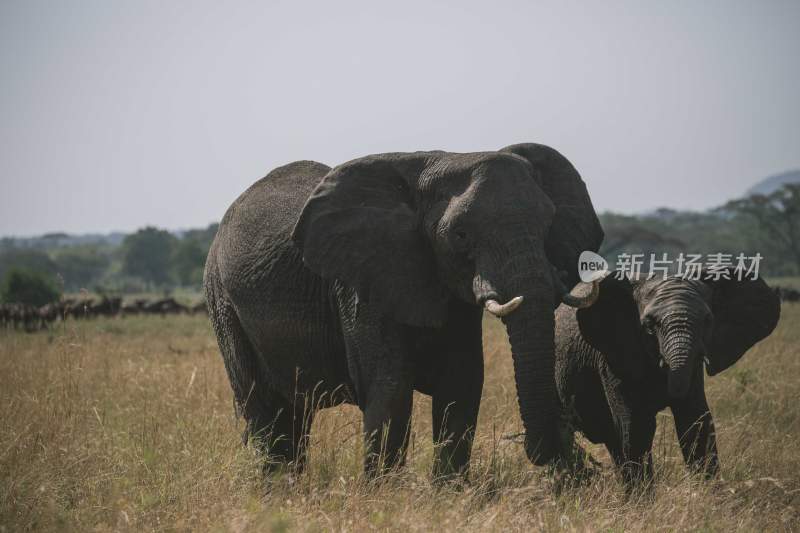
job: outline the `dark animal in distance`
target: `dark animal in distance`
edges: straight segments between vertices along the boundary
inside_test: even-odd
[[[0,329],[22,329],[30,332],[46,329],[57,321],[70,319],[77,320],[92,319],[100,317],[122,317],[141,314],[153,314],[163,316],[170,314],[205,314],[205,301],[187,307],[172,298],[167,298],[151,301],[141,299],[124,303],[120,297],[104,297],[97,301],[90,299],[66,299],[48,304],[37,308],[28,304],[12,303],[0,304]]]
[[[800,292],[796,289],[788,287],[776,287],[776,291],[777,291],[780,297],[782,302],[796,302],[800,301]]]
[[[11,329],[23,329],[27,331],[33,331],[39,328],[40,316],[39,309],[31,305],[18,303],[12,303],[10,304],[0,304],[0,319],[4,328]]]
[[[145,304],[144,309],[145,313],[165,315],[170,314],[176,314],[187,313],[191,310],[185,306],[177,302],[174,298],[169,297]]]
[[[123,304],[120,310],[120,314],[123,316],[129,316],[142,314],[146,312],[145,309],[148,303],[147,299],[136,299],[136,300],[129,302]]]

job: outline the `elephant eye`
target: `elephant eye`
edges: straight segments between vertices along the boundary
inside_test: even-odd
[[[646,316],[642,321],[642,327],[646,334],[651,335],[655,335],[655,322],[652,317]]]

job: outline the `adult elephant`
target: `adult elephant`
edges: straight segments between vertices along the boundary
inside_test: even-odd
[[[740,359],[749,348],[772,332],[780,318],[779,296],[761,279],[749,279],[731,269],[702,275],[697,280],[675,277],[630,280],[609,275],[601,283],[599,300],[590,308],[576,311],[562,306],[556,312],[556,380],[562,405],[579,430],[592,442],[605,444],[629,488],[652,474],[651,451],[658,411],[670,407],[679,441],[687,467],[711,476],[717,472],[719,464],[713,419],[705,396],[703,368],[711,376],[723,371]]]
[[[483,383],[481,324],[483,307],[503,319],[510,336],[520,411],[527,436],[526,453],[535,464],[549,463],[557,452],[556,420],[558,407],[554,381],[553,310],[562,298],[573,305],[588,305],[597,291],[579,297],[565,290],[577,284],[577,260],[582,249],[596,250],[604,237],[582,179],[570,163],[551,147],[521,143],[496,152],[474,153],[420,152],[370,155],[333,168],[306,160],[277,168],[244,192],[226,212],[209,252],[204,279],[208,307],[238,407],[247,421],[245,436],[259,436],[272,458],[302,467],[310,422],[315,409],[348,401],[361,407],[367,444],[365,468],[372,475],[379,466],[403,463],[414,389],[433,397],[433,434],[436,441],[435,475],[464,471],[468,465]]]

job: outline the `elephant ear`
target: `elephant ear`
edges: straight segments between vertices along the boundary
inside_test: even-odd
[[[598,299],[592,306],[577,310],[576,317],[582,337],[593,347],[603,353],[612,369],[619,375],[640,379],[644,372],[644,360],[645,348],[640,330],[640,319],[631,284],[627,277],[618,278],[612,273],[601,281]]]
[[[556,150],[547,146],[533,143],[524,143],[506,147],[499,151],[516,154],[528,160],[534,168],[537,180],[556,207],[556,212],[545,244],[548,257],[559,271],[566,272],[568,288],[572,287],[579,282],[578,267],[578,259],[582,251],[598,251],[604,237],[603,231],[591,201],[585,184],[577,171],[569,161]]]
[[[727,274],[730,279],[719,278],[715,280],[708,272],[704,273],[703,281],[712,287],[712,310],[714,317],[714,324],[708,362],[706,366],[707,373],[712,376],[726,369],[738,361],[749,348],[769,335],[776,328],[780,315],[780,297],[761,279],[749,279],[743,275],[740,281],[735,270],[730,269]]]
[[[292,239],[302,252],[304,264],[313,272],[327,279],[338,279],[354,289],[360,300],[376,305],[382,312],[402,323],[417,326],[437,326],[444,322],[449,294],[439,280],[434,256],[419,228],[420,218],[416,212],[414,200],[419,175],[430,161],[435,160],[435,154],[421,152],[408,154],[385,154],[370,156],[349,162],[330,170],[308,199],[293,232]]]

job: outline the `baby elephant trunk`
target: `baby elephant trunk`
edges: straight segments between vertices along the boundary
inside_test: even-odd
[[[702,343],[691,327],[690,321],[687,317],[677,316],[665,323],[662,335],[662,353],[668,368],[668,390],[670,397],[677,399],[685,398],[691,388],[694,371],[702,355]]]

